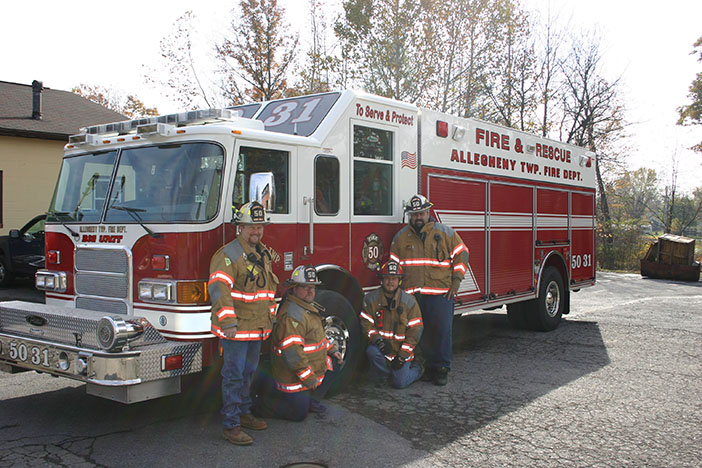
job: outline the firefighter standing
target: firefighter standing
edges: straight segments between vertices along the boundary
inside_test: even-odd
[[[423,366],[415,360],[414,350],[421,336],[423,327],[420,309],[414,297],[399,288],[403,275],[402,267],[391,259],[383,265],[379,273],[381,280],[381,287],[366,294],[360,317],[361,327],[369,342],[366,353],[374,371],[391,378],[392,386],[399,389],[404,388],[420,378],[423,372]]]
[[[212,303],[211,332],[220,338],[223,356],[222,376],[223,422],[223,438],[236,445],[249,445],[254,441],[249,435],[242,431],[242,427],[254,430],[266,430],[266,423],[252,415],[250,391],[252,376],[258,365],[262,342],[270,336],[275,309],[275,295],[278,279],[272,271],[271,263],[273,254],[261,241],[267,220],[265,211],[260,203],[253,201],[243,205],[235,214],[234,221],[238,226],[239,233],[236,239],[219,249],[211,258],[208,290]]]
[[[317,280],[316,269],[312,266],[299,266],[293,272],[290,279],[284,284],[291,288],[279,309],[272,334],[271,353],[271,379],[262,373],[254,410],[256,414],[265,417],[274,417],[295,421],[303,421],[310,412],[324,413],[326,409],[319,401],[327,390],[320,387],[327,370],[334,370],[332,356],[341,364],[342,356],[325,335],[324,320],[320,314],[324,309],[314,301],[317,285],[322,283]]]
[[[425,358],[427,367],[423,380],[432,380],[437,385],[446,385],[452,358],[452,326],[455,295],[467,269],[469,252],[459,235],[450,227],[430,219],[429,209],[434,205],[425,197],[419,194],[412,197],[404,209],[409,215],[409,225],[401,229],[393,239],[389,256],[403,267],[405,275],[403,287],[409,294],[414,294],[420,307],[424,324],[424,330],[420,345]]]

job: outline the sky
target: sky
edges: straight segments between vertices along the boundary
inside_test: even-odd
[[[82,83],[97,84],[136,94],[148,107],[157,107],[162,114],[181,110],[144,82],[145,66],[159,64],[159,41],[171,33],[175,20],[188,10],[193,10],[203,27],[200,42],[212,45],[217,38],[217,32],[227,27],[230,10],[236,0],[202,0],[198,2],[182,0],[128,0],[87,2],[72,0],[5,1],[2,8],[3,24],[0,28],[0,81],[30,84],[34,80],[42,81],[45,87],[68,90]],[[655,169],[664,181],[669,181],[674,158],[679,162],[678,186],[686,192],[702,185],[702,156],[686,148],[702,140],[702,126],[682,127],[676,125],[678,107],[689,102],[687,95],[690,84],[702,66],[691,53],[694,41],[702,35],[702,0],[671,0],[667,2],[642,0],[521,0],[526,8],[544,11],[549,7],[558,20],[574,31],[596,31],[600,36],[605,75],[610,81],[619,78],[626,112],[630,169],[646,167]],[[278,0],[286,8],[288,21],[292,28],[305,33],[309,8],[306,0]],[[329,5],[339,4],[339,0],[330,0]]]

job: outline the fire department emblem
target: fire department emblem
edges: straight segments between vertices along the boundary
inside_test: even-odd
[[[375,271],[380,268],[380,260],[383,256],[384,253],[382,240],[377,234],[373,233],[367,236],[363,243],[362,258],[364,263],[369,270]]]

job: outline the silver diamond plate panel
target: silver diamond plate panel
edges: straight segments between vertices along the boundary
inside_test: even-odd
[[[183,343],[171,342],[166,345],[158,345],[146,347],[140,350],[142,353],[139,360],[139,378],[143,381],[148,381],[160,379],[168,377],[180,376],[201,371],[202,369],[202,348],[200,343]],[[161,371],[161,357],[164,355],[172,355],[174,354],[182,354],[183,358],[183,365],[181,369],[170,371]]]
[[[129,270],[128,258],[126,251],[121,249],[78,249],[75,253],[75,265],[77,270],[82,271],[108,272],[115,273],[121,273],[126,274]]]
[[[128,280],[126,276],[108,276],[97,273],[89,273],[77,272],[75,276],[75,289],[78,294],[89,295],[95,295],[118,298],[126,298],[128,293]]]
[[[15,301],[0,303],[0,330],[4,333],[89,349],[100,350],[96,334],[98,322],[107,314],[104,312]],[[142,335],[130,343],[130,349],[135,350],[142,346],[169,342],[144,319],[122,314],[109,314],[129,321],[143,320],[147,325]],[[47,321],[44,325],[32,325],[26,320],[29,315],[39,316]]]
[[[88,297],[84,297],[77,297],[75,302],[77,308],[85,309],[104,312],[111,314],[128,314],[128,308],[126,303],[119,301]]]

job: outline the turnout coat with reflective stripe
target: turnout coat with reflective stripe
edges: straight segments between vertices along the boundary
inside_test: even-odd
[[[421,336],[423,325],[420,309],[414,297],[398,288],[392,299],[388,300],[381,288],[369,292],[365,295],[363,308],[360,314],[360,321],[363,332],[370,341],[377,336],[389,340],[392,346],[392,351],[385,357],[391,361],[397,354],[409,361],[414,360],[414,350]]]
[[[419,293],[431,295],[445,294],[452,285],[457,290],[467,270],[469,253],[468,249],[458,234],[449,226],[437,222],[429,221],[422,229],[419,234],[409,225],[405,226],[394,236],[390,250],[390,258],[401,264],[405,275],[402,285],[403,289],[410,294]]]
[[[326,371],[332,369],[331,359],[327,354],[333,351],[331,342],[326,338],[323,320],[315,303],[308,303],[294,296],[291,292],[279,308],[273,330],[271,346],[272,375],[278,390],[288,393],[293,393],[308,390],[305,386],[313,388],[321,384]]]
[[[212,305],[211,324],[211,332],[221,338],[226,338],[221,330],[237,326],[236,336],[230,339],[241,341],[261,340],[270,337],[275,309],[275,294],[279,280],[272,271],[270,253],[265,245],[259,243],[260,251],[237,239],[217,250],[211,259],[208,289]]]

